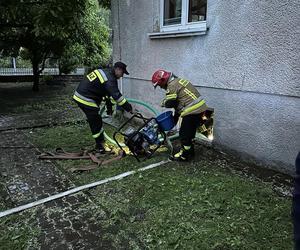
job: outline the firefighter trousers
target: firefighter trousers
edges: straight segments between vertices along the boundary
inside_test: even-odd
[[[76,102],[80,108],[84,113],[85,114],[91,130],[93,138],[95,139],[96,145],[98,148],[104,142],[103,125],[102,119],[99,113],[100,108],[89,107],[77,102]]]
[[[182,118],[181,126],[179,132],[179,134],[182,146],[192,146],[192,141],[195,137],[197,129],[201,124],[201,118],[200,114],[190,114],[192,115],[187,115]]]

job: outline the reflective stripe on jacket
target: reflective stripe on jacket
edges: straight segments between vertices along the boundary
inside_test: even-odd
[[[207,109],[206,102],[202,99],[200,94],[198,90],[187,80],[182,79],[178,78],[174,78],[174,80],[170,81],[167,86],[167,90],[165,99],[163,100],[163,104],[168,101],[172,100],[176,100],[177,101],[175,109],[177,113],[178,113],[182,116],[185,116],[191,114],[196,114],[201,113]]]
[[[120,92],[118,88],[117,78],[114,74],[114,69],[95,69],[91,73],[87,74],[85,78],[81,81],[76,90],[73,96],[73,99],[87,106],[94,107],[99,107],[100,103],[104,99],[108,96],[112,98],[119,106],[123,106],[127,101],[123,95]]]
[[[75,92],[73,96],[73,99],[80,103],[85,105],[88,106],[97,108],[99,107],[96,102],[92,99],[87,98],[83,96],[76,91]]]

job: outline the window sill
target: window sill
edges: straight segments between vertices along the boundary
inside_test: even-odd
[[[195,36],[205,35],[208,29],[188,29],[186,30],[180,30],[168,31],[162,32],[148,33],[148,37],[151,39],[155,39],[172,38],[182,37]]]

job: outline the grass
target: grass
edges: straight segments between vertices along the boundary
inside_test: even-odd
[[[30,246],[32,250],[37,243],[37,237],[39,233],[37,226],[33,224],[35,212],[29,211],[31,212],[27,212],[17,215],[13,215],[0,219],[0,249],[7,250],[15,250],[26,249]]]
[[[90,147],[94,146],[94,142],[89,130],[88,123],[83,123],[79,124],[70,125],[62,126],[58,126],[47,128],[43,128],[33,129],[26,132],[30,137],[33,143],[37,145],[40,149],[49,150],[53,150],[59,147],[63,148],[66,150],[73,150],[77,148],[79,150],[83,147]]]
[[[204,167],[199,168],[198,164],[189,165],[188,172],[185,167],[171,164],[119,182],[115,182],[98,188],[93,194],[97,203],[109,210],[111,216],[110,220],[106,222],[108,227],[114,226],[125,231],[129,236],[134,231],[143,246],[152,249],[282,249],[291,249],[291,225],[288,218],[290,203],[283,198],[276,197],[270,187],[254,182],[249,182],[244,179]],[[118,235],[112,235],[111,240],[122,236],[120,229]]]
[[[18,113],[37,112],[41,111],[46,112],[48,110],[56,111],[62,109],[62,107],[77,107],[74,103],[71,98],[75,88],[75,84],[69,84],[65,86],[61,85],[55,86],[49,86],[45,84],[40,84],[40,90],[37,94],[31,90],[32,86],[32,83],[0,83],[0,106],[2,107],[1,112],[3,114],[7,113],[9,114],[13,113],[20,114]]]
[[[211,249],[217,250],[236,249],[276,249],[281,250],[292,249],[292,225],[290,215],[291,200],[287,197],[283,197],[274,192],[272,182],[244,175],[242,169],[253,167],[241,162],[238,171],[228,171],[234,168],[234,162],[224,159],[213,150],[208,154],[200,153],[193,162],[185,164],[169,163],[154,169],[139,173],[121,180],[108,183],[88,191],[97,207],[92,209],[95,214],[105,211],[100,222],[103,233],[103,239],[110,242],[116,249]],[[84,147],[93,148],[94,142],[90,134],[88,124],[84,123],[28,130],[26,133],[31,141],[42,150],[51,151],[58,147],[71,151],[76,151]],[[69,101],[72,86],[67,89],[56,88],[49,91],[45,85],[42,95],[32,98],[31,90],[26,85],[23,90],[24,96],[20,97],[16,90],[20,91],[19,87],[6,89],[2,87],[3,98],[0,98],[6,105],[8,111],[17,113],[53,110],[58,110],[72,104]],[[30,218],[35,215],[35,211],[22,213],[0,220],[0,249],[24,249],[30,247],[40,234]],[[91,164],[91,161],[55,161],[58,168],[67,174],[77,185],[81,185],[122,173],[129,170],[136,169],[167,158],[167,152],[162,152],[154,155],[152,159],[139,163],[132,157],[127,157],[108,166],[98,168],[92,171],[78,174],[72,174],[68,172],[69,168],[78,165]],[[5,209],[6,201],[1,199],[0,203],[1,209]],[[107,133],[112,133],[113,128],[106,126]],[[19,98],[11,98],[15,94]],[[201,152],[199,146],[196,151]]]
[[[280,197],[273,191],[270,183],[265,183],[231,173],[225,169],[218,166],[219,161],[213,161],[198,157],[194,162],[186,164],[169,163],[156,169],[134,175],[123,180],[110,183],[90,191],[96,204],[107,212],[107,217],[102,222],[106,239],[112,242],[116,248],[122,247],[125,241],[129,248],[170,249],[292,249],[292,226],[290,218],[290,210],[291,202],[289,198]],[[86,145],[92,146],[93,142],[87,124],[33,130],[30,135],[36,145],[42,148],[52,149],[58,146],[70,149],[79,148]],[[153,158],[142,163],[138,164],[133,157],[127,157],[104,168],[100,168],[93,171],[80,174],[72,174],[71,178],[79,185],[88,183],[141,167],[167,158],[166,153],[159,153]],[[56,162],[63,171],[74,165],[88,164],[88,161],[60,161]],[[105,129],[111,132],[111,127]]]
[[[48,151],[52,151],[56,148],[60,147],[67,151],[79,151],[83,148],[92,149],[94,146],[94,140],[91,135],[89,127],[87,123],[81,123],[83,124],[78,124],[63,126],[57,126],[46,129],[42,128],[34,129],[27,132],[33,143],[43,150]],[[115,162],[107,166],[102,167],[93,171],[82,174],[74,174],[70,176],[79,184],[84,184],[91,181],[109,177],[129,170],[136,169],[141,167],[158,161],[159,160],[166,159],[166,154],[162,152],[157,152],[157,157],[138,164],[136,160],[131,156]],[[75,161],[70,160],[66,161],[55,161],[62,171],[67,172],[69,168],[82,165],[91,165],[91,160],[77,160]],[[113,128],[107,125],[106,124],[105,130],[110,136],[113,132]]]
[[[66,96],[63,98],[57,98],[57,100],[53,99],[49,100],[45,100],[41,102],[35,103],[37,102],[34,102],[18,106],[19,107],[14,108],[14,112],[17,113],[26,113],[31,111],[34,110],[34,112],[44,112],[48,110],[55,111],[60,111],[62,106],[63,107],[72,108],[76,108],[76,105],[70,96]]]

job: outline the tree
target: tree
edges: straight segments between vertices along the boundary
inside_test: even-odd
[[[99,4],[100,5],[105,8],[110,8],[111,6],[111,0],[98,0]]]
[[[74,69],[79,65],[84,65],[89,66],[91,69],[100,65],[106,65],[110,57],[111,52],[111,48],[109,42],[110,35],[108,27],[109,23],[108,17],[109,15],[109,11],[104,9],[98,9],[96,5],[92,5],[88,8],[87,13],[83,19],[83,23],[79,28],[68,41],[67,49],[64,52],[59,61],[60,68],[60,72],[64,73],[68,73]]]
[[[70,0],[66,1],[56,0],[2,0],[0,4],[0,51],[2,55],[17,56],[22,46],[26,52],[26,56],[31,60],[34,77],[33,90],[38,91],[39,75],[42,71],[44,67],[46,58],[53,57],[58,59],[72,51],[72,45],[77,43],[77,47],[83,44],[82,35],[91,33],[85,31],[85,27],[91,28],[87,23],[97,10],[96,5],[96,0]],[[100,49],[102,54],[105,49],[105,43]],[[92,33],[92,39],[99,37]],[[87,44],[93,44],[93,41]]]

